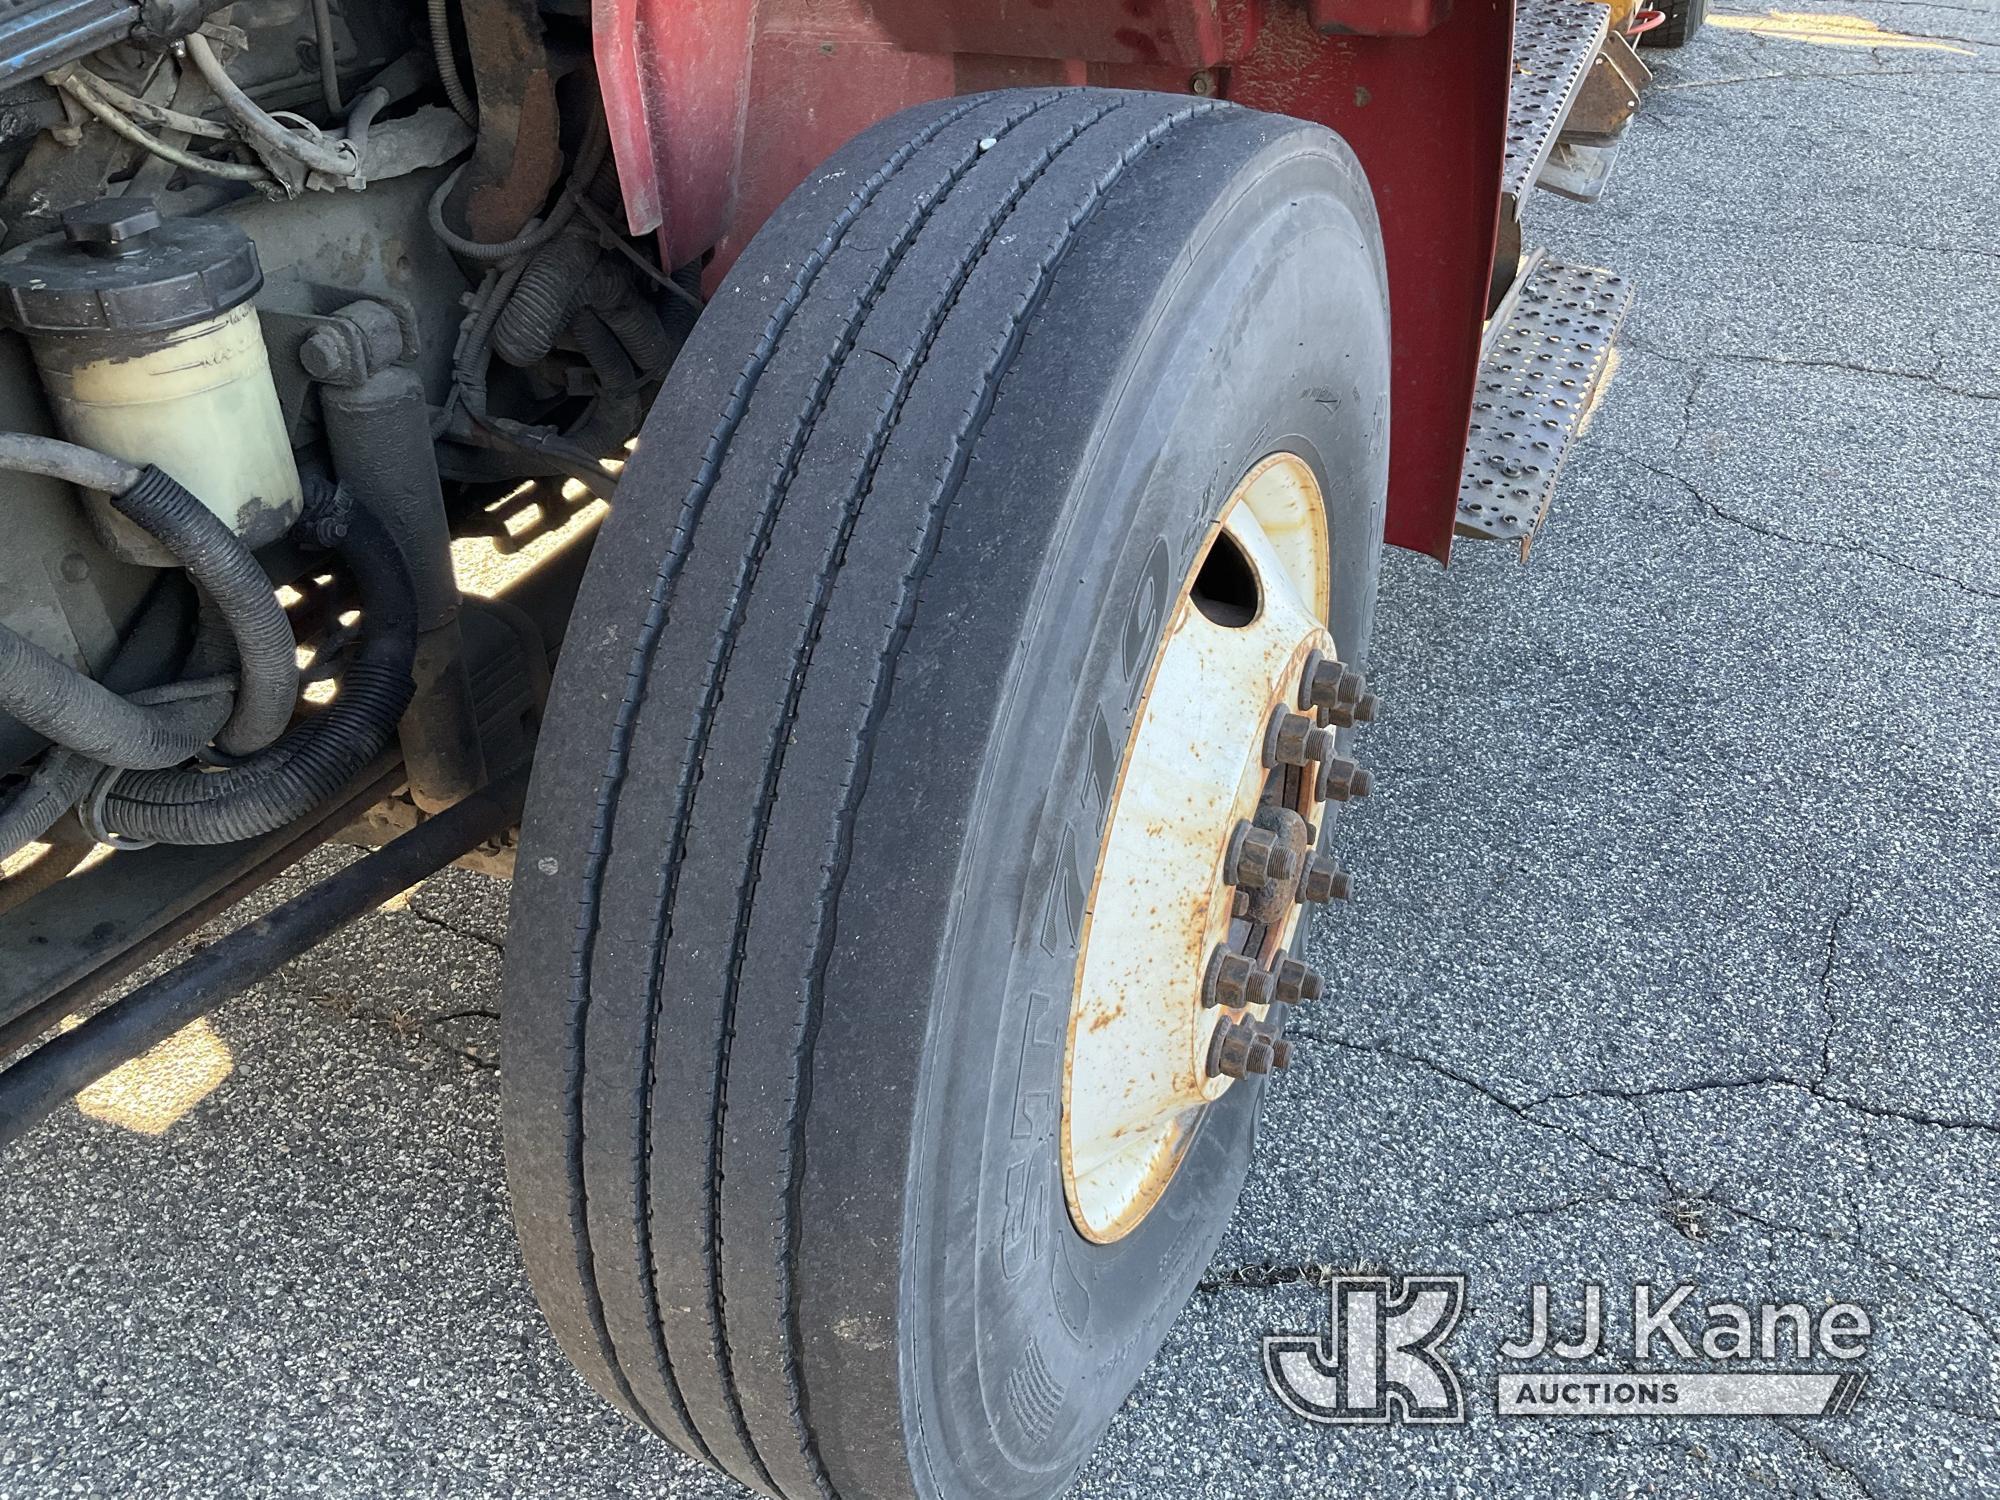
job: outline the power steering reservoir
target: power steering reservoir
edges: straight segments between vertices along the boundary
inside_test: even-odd
[[[71,440],[133,463],[156,465],[194,494],[253,548],[275,541],[296,521],[302,506],[301,487],[251,298],[263,283],[252,240],[235,226],[211,219],[162,219],[150,199],[109,198],[66,211],[63,231],[0,256],[0,317],[27,336],[59,426]],[[157,567],[174,565],[174,557],[109,506],[107,496],[88,496],[93,522],[110,551],[129,562]]]

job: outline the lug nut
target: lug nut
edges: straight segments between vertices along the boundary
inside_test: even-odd
[[[1341,756],[1333,756],[1322,762],[1316,793],[1320,800],[1343,802],[1367,796],[1372,788],[1372,775],[1352,759]]]
[[[1319,998],[1323,991],[1323,980],[1321,975],[1309,965],[1297,959],[1287,957],[1280,960],[1274,968],[1275,998],[1278,1003],[1293,1005]]]
[[[1266,766],[1288,765],[1303,766],[1326,758],[1335,752],[1334,736],[1329,730],[1318,727],[1307,715],[1291,712],[1281,707],[1274,711],[1267,728],[1263,758]]]
[[[1240,820],[1233,831],[1225,860],[1224,879],[1228,885],[1249,889],[1260,888],[1270,883],[1283,883],[1295,877],[1298,869],[1296,854],[1289,842],[1273,831]]]
[[[1347,900],[1351,898],[1353,886],[1352,875],[1339,867],[1336,862],[1323,856],[1315,855],[1308,858],[1299,886],[1299,900],[1313,904],[1321,904],[1334,900]]]
[[[1208,1060],[1208,1074],[1238,1079],[1265,1074],[1289,1066],[1292,1046],[1272,1028],[1251,1023],[1226,1021],[1218,1025],[1212,1036]]]
[[[1309,653],[1302,676],[1299,707],[1333,710],[1353,710],[1366,694],[1365,675],[1335,659],[1330,659],[1316,651]]]
[[[1235,1022],[1225,1021],[1217,1026],[1212,1036],[1207,1066],[1210,1075],[1241,1079],[1247,1074],[1251,1046],[1256,1036],[1252,1029]]]
[[[1220,1006],[1238,1008],[1269,1005],[1273,1000],[1276,984],[1275,977],[1246,955],[1234,953],[1219,945],[1212,954],[1205,973],[1200,1000],[1205,1008]]]
[[[1217,1027],[1212,1037],[1208,1065],[1208,1073],[1240,1080],[1248,1076],[1269,1073],[1275,1059],[1275,1049],[1270,1040],[1257,1026],[1247,1023],[1225,1021]]]

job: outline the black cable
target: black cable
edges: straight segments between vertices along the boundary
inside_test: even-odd
[[[218,771],[161,770],[117,776],[98,801],[106,827],[128,839],[163,843],[208,845],[255,837],[282,828],[334,796],[390,745],[414,690],[415,606],[408,571],[387,528],[371,512],[356,504],[336,551],[353,575],[361,597],[363,638],[330,706],[292,728],[278,742],[237,765]]]

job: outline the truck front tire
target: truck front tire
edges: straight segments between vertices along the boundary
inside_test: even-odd
[[[1317,504],[1325,632],[1348,663],[1365,657],[1379,557],[1387,452],[1388,306],[1375,210],[1354,157],[1324,128],[1201,99],[1084,89],[1006,92],[930,103],[872,128],[813,174],[757,236],[701,318],[648,420],[578,599],[546,715],[515,880],[504,1014],[505,1145],[523,1256],[561,1346],[606,1399],[750,1487],[795,1500],[1054,1496],[1065,1489],[1165,1336],[1211,1254],[1246,1172],[1262,1079],[1247,1078],[1198,1112],[1154,1202],[1116,1234],[1084,1235],[1065,1189],[1065,1044],[1109,797],[1173,621],[1202,595],[1226,506],[1279,454]]]

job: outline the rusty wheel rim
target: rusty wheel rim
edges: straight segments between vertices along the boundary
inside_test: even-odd
[[[1073,1223],[1087,1239],[1108,1244],[1132,1232],[1158,1203],[1185,1157],[1206,1109],[1240,1081],[1215,1067],[1224,1040],[1255,1035],[1270,1019],[1271,1005],[1218,1003],[1213,967],[1225,954],[1263,974],[1282,956],[1298,927],[1297,874],[1248,893],[1225,877],[1241,873],[1243,829],[1288,819],[1293,850],[1317,833],[1321,814],[1312,767],[1270,763],[1267,740],[1275,718],[1298,706],[1301,679],[1316,658],[1338,656],[1328,631],[1332,561],[1321,490],[1310,466],[1296,454],[1280,451],[1255,464],[1235,487],[1185,581],[1152,665],[1113,793],[1083,929],[1064,1064],[1061,1157],[1065,1193]]]

